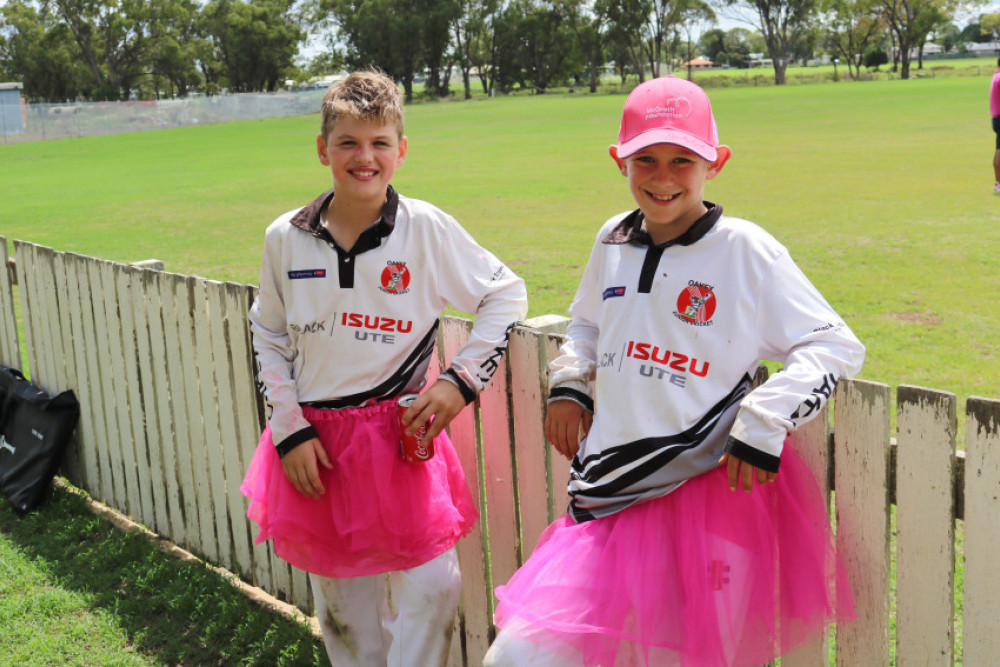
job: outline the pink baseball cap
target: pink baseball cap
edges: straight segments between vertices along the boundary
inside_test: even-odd
[[[623,111],[617,146],[618,158],[625,158],[654,144],[673,144],[689,150],[712,163],[717,159],[718,135],[709,99],[703,89],[694,83],[671,76],[646,81],[635,88],[627,98]]]

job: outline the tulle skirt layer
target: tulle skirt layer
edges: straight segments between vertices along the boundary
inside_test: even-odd
[[[529,559],[507,584],[497,589],[496,625],[555,654],[588,666],[618,667],[635,665],[707,667],[737,665],[761,665],[822,633],[829,623],[854,618],[852,595],[836,555],[824,497],[804,464],[787,442],[776,481],[747,493],[730,491],[724,467],[691,479],[665,497],[636,505],[610,517],[577,524],[567,516],[549,526]]]
[[[247,516],[260,527],[255,542],[273,540],[276,554],[297,568],[326,577],[362,576],[412,568],[442,554],[472,529],[478,514],[452,443],[444,432],[434,439],[435,456],[425,463],[408,463],[400,456],[399,429],[395,402],[387,401],[366,408],[331,410],[303,407],[303,415],[316,429],[334,467],[329,470],[319,467],[325,493],[315,500],[299,493],[284,475],[269,429],[264,431],[240,489],[251,500]]]

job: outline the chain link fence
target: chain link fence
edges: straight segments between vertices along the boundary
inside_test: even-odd
[[[89,102],[54,104],[18,104],[16,110],[8,108],[15,106],[4,102],[0,112],[0,135],[4,144],[67,138],[93,136],[237,121],[318,113],[324,90],[318,89],[299,92],[254,93],[166,100],[111,102]]]

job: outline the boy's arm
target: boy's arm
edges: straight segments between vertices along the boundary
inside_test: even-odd
[[[268,421],[274,442],[280,455],[284,456],[295,447],[317,436],[316,432],[302,414],[292,373],[292,366],[295,352],[287,332],[285,304],[281,288],[281,238],[279,230],[272,227],[267,232],[260,274],[258,294],[249,312],[253,347],[256,359],[258,388],[264,396],[268,411]]]
[[[527,313],[527,295],[524,281],[492,254],[480,246],[457,224],[441,237],[437,262],[440,273],[441,296],[449,304],[464,312],[475,315],[475,321],[468,340],[452,359],[449,366],[441,375],[441,379],[452,383],[459,389],[466,405],[470,403],[486,386],[499,368],[507,348],[509,335],[518,321],[523,320]]]
[[[572,458],[579,448],[580,434],[589,432],[593,417],[594,407],[591,382],[595,376],[599,328],[596,322],[597,316],[600,242],[594,248],[570,309],[572,320],[559,355],[549,365],[549,392],[545,426],[546,436],[554,447],[567,458]]]
[[[475,321],[469,338],[434,384],[420,395],[404,415],[403,421],[409,433],[414,433],[426,424],[428,428],[425,438],[432,438],[442,431],[458,413],[484,389],[501,365],[511,331],[527,315],[527,295],[524,281],[492,254],[477,244],[465,230],[449,219],[452,224],[440,227],[437,263],[440,274],[441,297],[446,302],[465,312],[475,314]]]
[[[856,374],[862,366],[865,348],[844,322],[802,273],[786,253],[776,258],[762,287],[755,328],[762,347],[763,358],[784,363],[784,368],[743,399],[726,447],[727,452],[756,468],[772,473],[777,472],[784,440],[788,433],[818,415],[832,395],[838,380]]]

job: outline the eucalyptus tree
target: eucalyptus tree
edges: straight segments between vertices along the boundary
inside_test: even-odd
[[[937,26],[947,22],[954,13],[958,0],[878,0],[877,6],[891,33],[897,52],[901,79],[908,79],[910,75],[910,65],[913,52],[920,49],[926,36]]]
[[[826,46],[833,56],[848,66],[848,74],[858,78],[863,63],[864,55],[874,43],[880,39],[886,27],[880,14],[877,10],[877,0],[832,0],[824,21],[826,29]]]
[[[406,99],[412,101],[415,78],[425,68],[435,68],[439,72],[450,43],[449,29],[460,6],[457,2],[440,3],[433,0],[318,0],[318,12],[329,16],[337,31],[337,37],[342,45],[345,64],[354,69],[376,66],[403,85]],[[440,76],[431,72],[437,86],[441,85]],[[435,8],[443,4],[444,12]]]
[[[730,5],[749,11],[750,21],[761,33],[772,61],[775,85],[785,85],[787,66],[792,58],[796,45],[817,21],[819,9],[818,0],[724,0]]]
[[[465,99],[471,99],[471,76],[474,69],[478,74],[484,93],[490,94],[489,85],[493,46],[493,19],[501,4],[499,0],[460,0],[460,10],[452,21],[452,32],[453,40],[452,51],[455,64],[461,73]]]
[[[145,73],[144,67],[149,54],[150,34],[162,11],[161,1],[135,0],[45,0],[44,6],[52,7],[68,28],[78,46],[80,55],[90,70],[97,85],[93,96],[106,99],[128,98],[138,81]]]
[[[715,19],[714,10],[703,0],[653,0],[652,11],[648,13],[645,25],[646,53],[653,78],[661,76],[664,60],[673,60],[675,55],[675,46],[666,40],[674,36],[674,42],[679,42],[679,35],[687,25]]]
[[[543,93],[553,84],[570,78],[584,68],[582,56],[571,28],[558,3],[541,0],[511,0],[497,15],[494,34],[494,81],[500,92],[509,92],[517,87],[530,89],[536,93]]]
[[[294,0],[254,0],[248,3],[241,0],[212,0],[203,9],[201,28],[205,37],[212,43],[224,70],[230,90],[237,92],[274,91],[284,80],[287,73],[293,68],[298,46],[305,36],[305,32],[298,24],[298,17],[293,13]]]
[[[24,97],[29,100],[50,102],[70,101],[82,96],[87,96],[94,85],[88,69],[80,60],[74,39],[67,28],[47,7],[28,2],[13,0],[0,8],[0,79],[22,82]]]
[[[198,65],[200,55],[205,53],[205,39],[199,35],[199,20],[200,6],[193,0],[173,0],[161,4],[159,19],[152,28],[149,64],[152,73],[167,80],[178,97],[186,97],[191,89],[201,87],[203,79],[199,72]]]
[[[562,15],[566,17],[566,22],[576,37],[578,48],[584,60],[589,89],[592,94],[597,91],[601,72],[606,60],[605,55],[606,32],[609,22],[608,3],[596,2],[592,4],[583,0],[559,0],[555,4]]]
[[[643,36],[647,18],[652,9],[651,0],[595,0],[595,6],[608,17],[608,26],[605,35],[605,50],[612,56],[623,85],[630,70],[637,74],[640,83],[645,80],[646,42]]]

